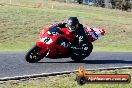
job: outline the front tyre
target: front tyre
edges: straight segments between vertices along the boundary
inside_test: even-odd
[[[42,55],[38,55],[38,53],[41,49],[41,48],[37,46],[33,46],[26,54],[25,58],[27,62],[32,63],[38,62],[39,61],[45,57],[47,53],[48,52],[44,52],[44,54]]]

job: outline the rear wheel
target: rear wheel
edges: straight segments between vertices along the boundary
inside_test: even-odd
[[[79,50],[81,49],[72,49],[71,58],[73,60],[76,62],[79,62],[83,60],[90,55],[91,51],[92,53],[93,46],[91,42],[90,42],[84,46],[83,47],[84,49]],[[85,50],[86,46],[88,49]]]
[[[25,57],[26,61],[30,63],[34,63],[39,61],[44,58],[47,54],[48,51],[44,52],[42,55],[38,55],[38,53],[41,49],[41,48],[37,46],[33,46],[27,53]]]

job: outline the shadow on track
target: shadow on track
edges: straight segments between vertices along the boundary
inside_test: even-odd
[[[40,63],[79,63],[92,64],[118,64],[116,63],[121,64],[132,64],[132,61],[118,60],[84,60],[80,62],[69,61],[65,62],[37,62]]]

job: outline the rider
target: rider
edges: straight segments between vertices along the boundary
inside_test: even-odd
[[[60,23],[51,25],[52,26],[56,26],[60,28],[68,28],[68,30],[71,34],[72,33],[76,35],[76,37],[73,43],[71,44],[73,45],[82,46],[82,44],[87,44],[88,42],[88,35],[84,28],[84,27],[79,21],[77,17],[69,17],[67,21],[67,22]],[[92,28],[91,29],[92,31]]]
[[[83,25],[79,23],[79,21],[77,17],[69,17],[66,23],[59,23],[58,22],[57,27],[64,28],[68,28],[69,30],[68,31],[76,35],[76,38],[74,43],[77,44],[78,44],[79,40],[81,42],[79,43],[84,43],[85,41],[85,44],[88,40],[88,36],[87,36],[85,31]]]

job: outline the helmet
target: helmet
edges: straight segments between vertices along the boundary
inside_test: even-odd
[[[69,17],[69,19],[67,21],[67,27],[69,28],[69,32],[74,32],[76,30],[77,26],[78,23],[79,25],[79,19],[78,21],[77,17]]]

